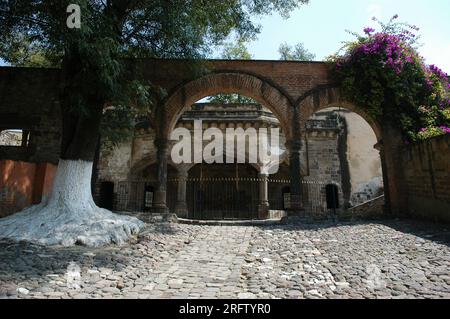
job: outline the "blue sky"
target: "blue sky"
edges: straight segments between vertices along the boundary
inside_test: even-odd
[[[279,59],[278,48],[281,42],[292,44],[303,42],[306,48],[317,55],[317,60],[321,60],[325,57],[337,51],[342,45],[342,41],[352,39],[351,35],[347,34],[344,30],[361,31],[366,26],[374,25],[370,18],[375,16],[382,20],[386,21],[395,14],[400,14],[400,20],[419,26],[423,45],[420,50],[428,63],[437,65],[450,74],[450,0],[335,0],[310,0],[310,4],[292,12],[291,17],[286,20],[275,14],[261,19],[255,20],[263,26],[262,31],[257,40],[249,44],[249,50],[255,59]]]
[[[290,19],[284,20],[278,15],[269,16],[257,21],[262,25],[263,29],[257,40],[249,45],[249,50],[255,59],[279,59],[278,48],[283,41],[292,44],[302,41],[307,49],[316,54],[318,61],[335,52],[342,46],[342,41],[354,39],[345,30],[356,31],[362,33],[363,28],[374,24],[371,18],[375,16],[385,22],[396,13],[400,15],[399,21],[406,22],[419,26],[422,37],[420,51],[428,63],[437,65],[450,74],[450,0],[444,0],[310,0],[310,4],[299,9],[292,13]]]

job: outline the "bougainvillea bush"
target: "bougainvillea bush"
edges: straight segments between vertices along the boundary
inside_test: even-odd
[[[344,54],[337,55],[333,60],[335,64],[335,76],[341,85],[343,94],[347,99],[365,109],[368,115],[379,121],[389,121],[400,128],[404,136],[405,142],[413,142],[436,136],[450,133],[450,87],[448,75],[434,65],[427,65],[417,51],[417,34],[418,28],[404,23],[397,22],[398,16],[394,16],[386,25],[374,18],[379,23],[381,30],[377,32],[374,28],[364,28],[364,35],[353,34],[357,37],[356,41],[346,43],[344,47]]]

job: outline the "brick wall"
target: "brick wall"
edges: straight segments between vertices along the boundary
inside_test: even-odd
[[[337,132],[333,131],[325,131],[320,133],[314,132],[310,132],[308,135],[307,154],[308,160],[308,175],[305,179],[317,180],[323,182],[335,183],[341,186],[341,179],[340,160],[338,152],[338,145]]]
[[[409,213],[413,216],[438,221],[445,221],[450,222],[450,135],[446,135],[429,140],[416,145],[410,146],[404,154],[403,159],[403,163],[407,188],[407,197]]]

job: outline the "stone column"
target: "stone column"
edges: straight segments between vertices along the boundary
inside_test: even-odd
[[[292,121],[292,140],[288,141],[286,146],[287,146],[289,150],[290,162],[291,180],[290,191],[290,207],[288,215],[293,216],[300,216],[303,214],[302,193],[301,161],[301,149],[302,145],[301,140],[302,133],[301,132],[301,128],[302,124],[300,112],[300,108],[299,106],[294,109]]]
[[[260,173],[259,176],[259,195],[258,214],[258,218],[261,219],[268,219],[269,215],[269,211],[270,207],[269,208],[268,191],[268,174],[264,173]]]
[[[404,217],[408,214],[406,185],[402,163],[403,149],[404,145],[402,141],[400,130],[395,128],[395,126],[387,121],[384,121],[382,129],[382,140],[379,146],[382,165],[385,197],[385,213],[390,214],[396,217]]]
[[[181,166],[178,170],[178,174],[177,178],[178,182],[177,189],[177,200],[175,212],[178,218],[179,217],[184,218],[188,217],[188,211],[186,199],[186,185],[188,177],[188,172],[187,168]]]
[[[301,140],[296,140],[289,143],[289,149],[291,178],[290,195],[290,210],[289,215],[295,216],[299,216],[303,213],[302,192],[302,187],[301,164]]]
[[[157,187],[155,191],[153,205],[152,209],[152,213],[157,214],[168,214],[169,212],[167,205],[166,199],[167,181],[167,164],[168,144],[168,140],[164,139],[155,139],[155,145],[157,149]]]

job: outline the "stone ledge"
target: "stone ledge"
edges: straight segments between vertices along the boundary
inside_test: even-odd
[[[195,220],[178,218],[178,222],[182,224],[200,225],[221,226],[266,226],[277,225],[281,224],[281,219],[254,220]]]
[[[125,215],[133,216],[146,223],[178,223],[178,219],[176,215],[177,214],[158,214],[147,212],[113,212],[115,213]]]

